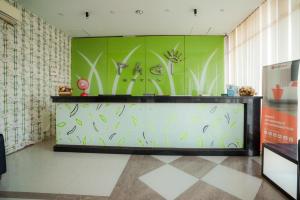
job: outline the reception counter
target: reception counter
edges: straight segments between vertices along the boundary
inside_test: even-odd
[[[223,97],[219,96],[203,97],[179,96],[95,96],[81,97],[77,96],[65,97],[60,97],[54,96],[52,101],[56,104],[56,144],[53,149],[57,151],[86,152],[119,153],[146,154],[172,154],[195,155],[245,155],[252,156],[259,155],[260,139],[260,115],[261,97]]]

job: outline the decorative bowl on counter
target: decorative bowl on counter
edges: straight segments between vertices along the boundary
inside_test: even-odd
[[[239,95],[242,96],[254,96],[256,93],[255,89],[250,86],[244,86],[240,88],[239,91]]]
[[[58,92],[59,96],[72,96],[72,88],[68,86],[64,85],[60,85],[59,87],[58,85]]]

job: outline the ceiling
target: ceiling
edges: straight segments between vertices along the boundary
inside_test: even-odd
[[[103,36],[119,36],[142,35],[223,35],[230,32],[259,6],[264,0],[17,0],[22,6],[30,10],[34,13],[42,17],[49,23],[59,28],[71,36],[76,37]],[[139,15],[134,12],[138,9],[143,10],[143,14]],[[86,20],[85,15],[85,11],[89,11],[90,17]],[[194,16],[193,9],[199,10],[197,16]]]

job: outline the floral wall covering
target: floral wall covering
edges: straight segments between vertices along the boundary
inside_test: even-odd
[[[57,84],[69,84],[70,76],[70,38],[63,32],[48,24],[42,19],[26,10],[22,8],[18,8],[22,10],[22,21],[13,27],[0,19],[0,134],[3,134],[5,141],[6,153],[8,154],[42,140],[48,136],[55,134],[55,107],[50,98],[51,95],[56,95]],[[20,6],[13,4],[17,7]]]

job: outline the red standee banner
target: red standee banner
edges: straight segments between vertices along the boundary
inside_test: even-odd
[[[263,79],[262,89],[263,99],[262,106],[261,129],[261,143],[276,143],[297,144],[297,115],[298,99],[297,95],[298,79],[298,75],[300,60],[293,61],[274,65],[272,65],[263,67],[262,81]]]

